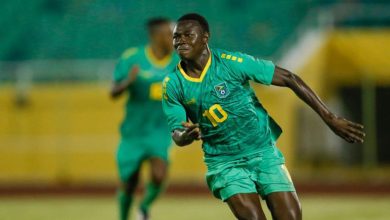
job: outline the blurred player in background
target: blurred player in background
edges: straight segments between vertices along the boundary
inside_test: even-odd
[[[167,125],[162,109],[161,102],[162,91],[161,82],[168,72],[172,71],[179,60],[177,56],[173,53],[172,40],[172,23],[168,19],[162,18],[152,18],[147,23],[147,27],[150,41],[148,45],[126,50],[121,57],[117,65],[113,75],[113,85],[110,94],[112,98],[116,98],[125,93],[130,93],[125,108],[125,117],[120,127],[121,137],[117,153],[117,162],[122,186],[119,191],[118,196],[120,211],[120,219],[124,220],[128,218],[133,200],[133,196],[139,179],[140,168],[143,161],[149,160],[151,169],[151,180],[147,185],[145,194],[139,207],[139,213],[138,218],[144,220],[149,218],[149,208],[161,192],[167,175],[168,159],[168,153],[171,142],[170,132]]]
[[[263,84],[287,87],[294,91],[296,95],[312,108],[335,133],[350,143],[363,142],[364,134],[362,130],[362,125],[351,122],[332,113],[311,89],[304,83],[300,77],[265,60],[257,59],[246,54],[216,49],[209,49],[208,42],[210,35],[209,26],[205,18],[197,14],[187,14],[180,18],[174,30],[173,37],[174,46],[181,59],[177,69],[163,80],[163,109],[168,118],[168,122],[172,131],[172,136],[177,145],[184,146],[189,144],[196,140],[202,139],[205,162],[208,169],[206,177],[208,186],[216,197],[226,202],[235,216],[239,219],[246,220],[256,220],[265,218],[258,195],[265,199],[274,219],[282,220],[289,219],[302,219],[301,207],[289,174],[285,166],[284,157],[275,145],[275,141],[281,133],[281,129],[267,113],[258,100],[249,84],[250,80]],[[187,119],[194,123],[189,123]]]

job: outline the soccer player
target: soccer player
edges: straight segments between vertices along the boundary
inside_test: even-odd
[[[208,169],[206,176],[207,183],[214,196],[226,202],[237,219],[253,220],[266,219],[261,207],[259,196],[265,199],[274,219],[282,220],[302,219],[301,208],[295,189],[285,165],[284,157],[274,144],[282,130],[267,113],[258,100],[248,82],[253,81],[261,84],[287,87],[294,91],[297,96],[312,108],[335,133],[350,143],[362,142],[365,135],[362,130],[363,126],[349,121],[332,113],[312,90],[304,83],[300,77],[268,61],[255,58],[246,54],[217,49],[211,49],[207,46],[210,35],[208,22],[201,16],[197,14],[187,14],[179,18],[174,30],[173,39],[174,47],[181,59],[176,69],[163,80],[163,108],[172,132],[172,137],[178,146],[185,146],[200,138],[203,142],[204,160]]]
[[[150,41],[148,45],[129,49],[124,52],[119,61],[113,74],[113,84],[110,94],[112,98],[116,98],[125,93],[129,93],[128,101],[125,106],[125,117],[120,127],[121,138],[117,153],[117,162],[119,170],[119,174],[122,186],[119,190],[118,197],[120,209],[120,219],[123,220],[127,219],[129,215],[129,210],[132,204],[134,192],[138,182],[141,163],[146,160],[150,162],[151,172],[151,180],[146,187],[146,192],[141,202],[139,209],[139,219],[148,219],[150,207],[162,190],[164,181],[167,175],[168,157],[168,151],[171,144],[171,139],[170,132],[163,113],[161,104],[162,92],[162,84],[161,82],[168,72],[172,71],[179,61],[179,59],[173,51],[172,42],[172,23],[168,19],[162,18],[153,18],[147,22],[147,27]]]

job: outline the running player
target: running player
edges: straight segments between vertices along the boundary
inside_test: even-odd
[[[172,40],[172,24],[168,19],[162,18],[153,18],[147,23],[147,27],[150,41],[148,45],[129,49],[124,52],[117,65],[113,75],[114,81],[110,94],[112,98],[118,98],[121,94],[129,92],[129,96],[125,108],[125,117],[120,127],[121,138],[117,153],[117,162],[119,170],[119,174],[122,185],[119,191],[118,196],[120,211],[120,220],[128,219],[130,209],[133,199],[133,195],[138,182],[140,167],[143,161],[148,160],[151,166],[151,180],[146,187],[146,192],[141,202],[139,209],[139,219],[148,219],[150,207],[162,190],[164,181],[167,175],[168,157],[168,151],[171,144],[170,133],[162,110],[161,103],[162,90],[161,82],[168,72],[172,71],[179,60],[177,56],[173,53]]]
[[[252,220],[265,219],[258,195],[265,199],[274,219],[302,219],[301,208],[295,189],[285,165],[284,157],[275,145],[275,141],[281,133],[281,129],[267,113],[258,100],[248,82],[253,81],[261,84],[287,87],[294,91],[297,96],[312,108],[335,133],[350,143],[362,142],[365,135],[362,130],[363,126],[334,115],[310,88],[304,83],[300,77],[268,61],[255,58],[246,54],[217,49],[211,49],[207,46],[210,35],[208,23],[205,18],[197,14],[186,14],[179,19],[173,34],[173,45],[182,60],[174,71],[163,80],[163,108],[172,132],[172,137],[178,146],[184,146],[202,138],[203,143],[204,159],[208,169],[206,176],[208,186],[216,197],[226,202],[235,216],[239,219]]]

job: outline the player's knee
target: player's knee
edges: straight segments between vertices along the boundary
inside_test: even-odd
[[[249,208],[241,210],[239,212],[235,213],[237,218],[240,220],[264,220],[261,217],[260,213],[255,209]]]
[[[127,183],[121,183],[119,187],[119,190],[129,196],[133,195],[135,191],[135,189],[136,187],[131,184]]]
[[[297,205],[299,206],[289,208],[286,213],[286,215],[287,215],[285,219],[292,220],[301,220],[302,218],[302,209],[300,204]]]
[[[153,184],[158,185],[162,185],[164,183],[165,179],[166,176],[164,172],[157,172],[153,174],[152,179]]]
[[[133,182],[127,182],[129,183],[125,183],[124,188],[124,190],[127,195],[131,195],[134,194],[135,190],[136,190],[137,184]]]
[[[247,212],[245,213],[241,213],[236,216],[238,219],[239,220],[261,220],[260,216],[257,213],[253,212]]]
[[[138,183],[138,173],[136,173],[131,176],[130,177],[127,182],[123,183],[122,186],[122,187],[127,195],[132,195],[135,191],[137,187]]]

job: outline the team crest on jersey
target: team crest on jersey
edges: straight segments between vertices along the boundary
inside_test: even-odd
[[[227,83],[225,82],[221,82],[223,83],[220,83],[214,86],[214,88],[218,97],[221,98],[226,98],[230,93],[229,88],[228,90]]]

